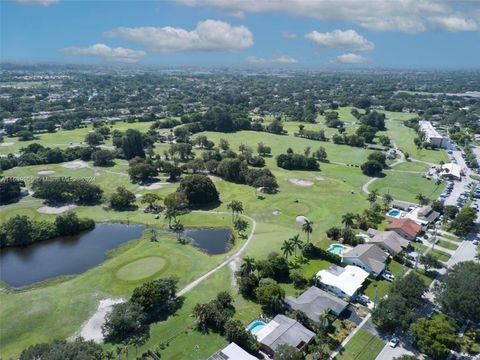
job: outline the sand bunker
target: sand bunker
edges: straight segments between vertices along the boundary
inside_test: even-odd
[[[46,206],[40,207],[37,211],[44,214],[60,214],[70,210],[76,207],[76,205],[67,205],[63,206],[57,207]]]
[[[272,213],[274,214],[272,215],[279,215],[282,213],[278,210],[274,210]]]
[[[39,175],[51,175],[56,173],[55,171],[51,170],[41,170],[36,173]]]
[[[14,145],[14,142],[6,142],[4,143],[0,143],[0,146],[4,146],[5,147]]]
[[[92,340],[97,343],[103,342],[102,327],[105,320],[105,316],[112,310],[113,305],[124,302],[126,300],[120,299],[106,298],[108,299],[101,300],[98,307],[96,311],[90,318],[83,326],[80,331],[78,335],[82,337],[86,340]]]
[[[307,217],[300,215],[296,217],[296,222],[302,224],[303,224],[307,221],[309,221],[309,219]]]
[[[86,162],[82,161],[71,161],[73,162],[69,162],[62,164],[62,167],[70,169],[75,169],[88,167],[88,165]]]
[[[321,176],[316,176],[316,180],[321,181],[326,180]]]
[[[294,185],[304,187],[309,187],[313,185],[313,182],[305,180],[297,179],[293,178],[288,180]]]
[[[147,190],[154,190],[161,189],[163,187],[161,183],[155,183],[148,185],[144,186],[140,186],[140,189]]]

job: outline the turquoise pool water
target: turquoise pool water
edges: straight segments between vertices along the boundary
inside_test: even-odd
[[[388,212],[388,216],[393,217],[397,217],[400,213],[400,211],[395,209],[393,209]]]
[[[329,252],[334,254],[339,255],[343,253],[344,250],[345,252],[346,247],[340,244],[332,244],[328,249]]]
[[[262,321],[256,321],[252,323],[248,326],[248,330],[253,334],[255,334],[257,333],[266,326],[266,323]]]

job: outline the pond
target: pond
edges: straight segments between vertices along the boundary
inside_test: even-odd
[[[74,236],[64,237],[37,243],[25,248],[12,248],[2,249],[0,256],[0,279],[14,287],[20,287],[61,275],[71,275],[81,273],[99,264],[107,259],[106,252],[128,241],[141,238],[142,233],[147,227],[142,225],[129,225],[117,223],[110,223],[106,224],[98,224],[93,230]]]
[[[221,254],[228,252],[232,248],[233,244],[231,237],[232,233],[230,229],[224,228],[202,228],[198,229],[186,229],[183,234],[183,235],[192,240],[192,245],[197,248],[211,255]]]

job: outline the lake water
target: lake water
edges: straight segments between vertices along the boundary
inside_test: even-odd
[[[197,248],[211,255],[220,254],[224,253],[228,251],[232,248],[233,244],[230,239],[232,233],[230,229],[224,228],[204,228],[202,229],[186,229],[184,232],[184,236],[192,239],[192,245]]]
[[[142,233],[147,227],[142,225],[129,225],[117,223],[99,224],[92,230],[75,236],[65,237],[37,243],[25,248],[10,248],[2,249],[0,255],[0,279],[15,287],[20,287],[61,275],[71,275],[81,273],[99,264],[107,259],[106,252],[130,240],[141,238]]]

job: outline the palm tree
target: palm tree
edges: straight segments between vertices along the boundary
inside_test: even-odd
[[[354,214],[349,212],[349,213],[344,214],[342,217],[342,224],[344,224],[345,228],[346,228],[350,229],[353,225],[354,223],[355,215]]]
[[[389,194],[388,193],[384,194],[382,198],[385,208],[386,209],[391,205],[389,204],[393,201],[393,197]]]
[[[241,273],[243,276],[248,275],[253,272],[256,268],[256,264],[255,259],[247,256],[243,259],[243,262],[241,266]]]
[[[302,230],[307,236],[307,243],[309,243],[309,237],[310,235],[313,231],[313,222],[307,219],[304,219],[304,221],[302,225]]]
[[[319,314],[319,321],[318,323],[321,328],[325,330],[330,324],[330,314],[328,310],[326,310]]]
[[[118,345],[115,349],[116,355],[117,353],[117,358],[120,358],[123,351],[123,349],[119,346]]]
[[[296,235],[289,239],[294,249],[294,254],[296,258],[296,252],[298,248],[299,250],[303,247],[303,243],[300,238],[298,233]]]
[[[270,300],[270,306],[273,311],[273,312],[278,313],[283,308],[284,304],[284,299],[278,292],[273,294]]]
[[[175,220],[174,224],[173,224],[172,228],[177,235],[177,241],[181,240],[180,239],[180,235],[184,230],[184,225],[180,223],[180,221],[179,220]]]
[[[241,214],[244,211],[242,202],[241,202],[237,200],[234,200],[227,204],[227,209],[231,210],[232,212],[232,223],[235,219],[235,215]]]
[[[376,190],[372,190],[368,195],[367,200],[368,200],[370,204],[370,208],[376,202],[378,195],[378,190],[374,189]]]
[[[294,252],[294,247],[291,241],[289,240],[285,240],[282,245],[281,249],[283,252],[283,254],[288,261],[288,257],[292,255]]]
[[[420,205],[427,205],[429,203],[429,199],[421,193],[420,193],[416,195],[416,199],[419,201]]]
[[[105,354],[105,359],[108,360],[113,360],[114,358],[114,352],[112,351],[107,351]]]

